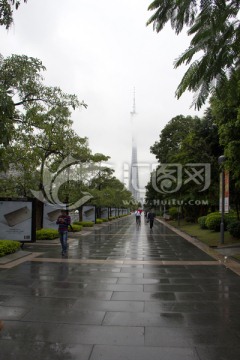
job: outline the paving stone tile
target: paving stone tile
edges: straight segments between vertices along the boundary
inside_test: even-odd
[[[83,311],[76,309],[71,308],[69,309],[65,309],[59,308],[55,309],[51,308],[41,308],[35,309],[29,311],[26,315],[22,317],[22,321],[32,321],[36,322],[40,321],[42,322],[67,323],[90,324],[96,325],[101,324],[106,313],[102,311],[86,311],[88,310]]]
[[[88,360],[92,351],[92,346],[88,345],[68,344],[57,343],[41,342],[33,342],[25,341],[24,346],[18,341],[0,340],[1,359],[12,360],[33,360],[31,359],[40,360],[60,360]]]
[[[169,327],[173,326],[177,327],[177,326],[181,327],[186,324],[186,322],[183,315],[179,313],[154,313],[142,312],[135,313],[123,312],[125,313],[119,312],[108,312],[104,318],[103,325],[122,326],[169,326]]]
[[[117,300],[144,301],[151,301],[149,300],[156,301],[171,301],[175,300],[175,294],[173,293],[161,292],[163,293],[157,292],[158,293],[142,292],[114,292],[112,296],[111,300]]]
[[[29,342],[49,342],[54,343],[91,345],[96,344],[113,345],[140,346],[144,345],[144,327],[132,327],[110,326],[89,325],[69,324],[58,324],[39,322],[12,322],[4,321],[4,327],[0,334],[0,345],[2,340],[6,340],[17,341],[23,345],[27,338]]]
[[[114,311],[133,312],[142,312],[144,309],[144,302],[138,301],[106,301],[90,300],[86,300],[80,299],[75,302],[75,303],[73,307],[75,309],[89,310],[106,311]]]
[[[135,359],[142,360],[150,359],[153,360],[199,360],[195,349],[191,348],[178,348],[156,347],[129,347],[107,346],[100,345],[94,347],[90,360],[137,360]]]
[[[226,347],[223,343],[222,347],[221,345],[212,347],[196,347],[196,350],[200,360],[239,360],[240,358],[240,347],[238,346],[233,347],[235,348],[230,347]]]
[[[203,326],[198,328],[182,327],[145,327],[145,345],[150,346],[165,346],[169,347],[210,346],[218,346],[235,347],[235,346],[239,347],[239,339],[235,332],[231,328],[227,326],[223,329],[208,326],[206,327]]]
[[[0,306],[0,319],[3,320],[19,320],[29,311],[27,307],[25,308],[21,307],[5,306]]]

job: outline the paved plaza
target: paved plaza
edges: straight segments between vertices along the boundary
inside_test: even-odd
[[[0,260],[0,317],[4,326],[0,333],[0,360],[176,360],[240,360],[240,264],[200,244],[194,239],[176,232],[159,221],[155,221],[153,232],[142,218],[141,226],[136,225],[134,215],[88,229],[70,237],[68,257],[62,259],[59,241],[39,241],[33,244],[26,244],[21,252]]]

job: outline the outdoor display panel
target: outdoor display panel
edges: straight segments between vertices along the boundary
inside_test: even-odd
[[[4,199],[0,199],[0,239],[5,240],[11,240],[25,242],[31,242],[35,241],[36,237],[35,230],[36,232],[35,219],[35,210],[34,201],[32,200],[19,199],[19,200]]]
[[[82,221],[91,221],[95,223],[96,221],[96,213],[95,206],[93,205],[88,205],[90,206],[84,205],[86,206],[82,206]]]
[[[111,217],[117,216],[117,209],[115,208],[111,208]]]
[[[106,207],[102,207],[100,211],[101,212],[101,216],[102,220],[103,218],[108,219],[109,217],[109,209]]]
[[[59,206],[57,205],[53,205],[48,203],[44,203],[43,212],[43,228],[54,229],[58,229],[58,225],[56,223],[58,217],[61,213],[61,210],[64,208],[59,208]]]

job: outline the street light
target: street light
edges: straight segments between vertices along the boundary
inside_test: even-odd
[[[221,155],[218,159],[218,164],[220,165],[221,169],[221,215],[220,234],[220,243],[223,244],[224,244],[224,220],[225,202],[225,180],[224,167],[224,163],[225,159],[226,159],[224,155]]]

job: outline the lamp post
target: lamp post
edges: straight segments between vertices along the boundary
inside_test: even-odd
[[[221,194],[221,202],[220,206],[221,210],[221,216],[220,233],[220,243],[223,244],[224,244],[224,220],[225,202],[225,182],[224,165],[225,157],[226,156],[222,155],[218,158],[218,164],[220,165],[221,169],[221,190],[220,188]]]

